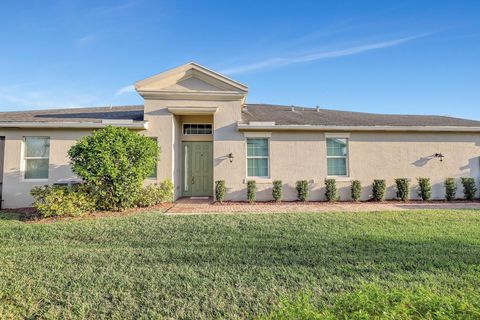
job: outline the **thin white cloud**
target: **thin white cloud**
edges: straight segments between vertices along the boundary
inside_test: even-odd
[[[281,67],[293,64],[309,62],[323,59],[334,58],[353,55],[373,50],[397,46],[410,41],[426,36],[428,34],[424,34],[420,35],[414,36],[381,42],[373,43],[342,49],[330,51],[324,51],[293,57],[283,57],[273,58],[260,62],[229,68],[221,71],[221,73],[230,74],[239,74],[269,68]]]
[[[116,96],[123,95],[123,94],[135,92],[135,88],[134,85],[129,85],[121,88],[116,91]]]
[[[96,40],[97,36],[96,34],[90,34],[79,38],[75,40],[75,47],[78,48],[82,48],[87,46],[94,42]]]

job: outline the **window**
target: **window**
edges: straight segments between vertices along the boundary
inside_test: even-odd
[[[269,148],[268,139],[264,138],[247,138],[247,177],[269,177]]]
[[[348,176],[348,169],[347,171],[348,163],[348,138],[326,138],[327,146],[327,176]]]
[[[183,134],[186,135],[208,135],[212,134],[212,124],[183,124]]]
[[[152,169],[152,172],[146,177],[149,179],[156,179],[157,177],[157,161]],[[149,137],[155,142],[158,146],[158,141],[156,137]]]
[[[49,137],[24,137],[24,179],[48,179],[49,163],[50,140]]]

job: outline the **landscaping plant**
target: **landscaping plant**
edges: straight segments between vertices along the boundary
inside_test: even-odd
[[[430,200],[432,194],[432,190],[430,180],[429,178],[419,177],[417,179],[419,187],[418,195],[422,198],[422,200],[426,201]]]
[[[281,202],[282,198],[282,181],[280,180],[275,180],[274,182],[273,180],[272,196],[275,202]]]
[[[99,209],[114,210],[122,210],[134,206],[143,182],[151,172],[157,162],[159,154],[159,149],[156,142],[150,138],[124,128],[109,126],[103,129],[94,131],[91,135],[81,138],[68,152],[71,161],[72,171],[84,180],[86,185],[94,191],[98,200],[97,205]]]
[[[361,183],[359,180],[353,180],[351,184],[351,194],[352,200],[356,202],[360,200],[362,188]]]
[[[136,205],[138,207],[147,207],[157,205],[166,202],[173,202],[173,185],[172,181],[168,179],[159,184],[152,184],[142,188],[139,192],[137,196]]]
[[[225,197],[226,191],[225,181],[224,180],[220,180],[215,182],[215,198],[218,202],[222,203]]]
[[[81,216],[86,214],[95,210],[95,200],[85,186],[38,186],[33,188],[30,192],[34,199],[33,205],[43,217],[66,216]]]
[[[325,196],[326,200],[330,202],[334,202],[338,200],[338,194],[336,186],[336,180],[334,179],[325,179]]]
[[[248,181],[247,184],[247,199],[250,204],[252,204],[256,202],[256,181]]]
[[[407,201],[409,196],[409,180],[406,178],[396,178],[395,180],[397,192],[396,193],[397,198],[398,198],[403,201]]]
[[[463,190],[465,198],[465,199],[470,201],[474,200],[477,189],[475,181],[475,179],[471,177],[462,177],[461,180],[463,186]]]
[[[309,190],[308,185],[308,181],[306,180],[300,180],[296,182],[297,198],[299,200],[304,202],[305,201],[308,199]]]
[[[445,191],[445,198],[447,201],[451,201],[455,200],[455,198],[457,190],[457,186],[456,182],[454,178],[446,178],[445,183],[444,181]]]
[[[375,179],[372,186],[372,190],[373,200],[378,201],[383,201],[385,196],[386,183],[385,180],[379,179]]]

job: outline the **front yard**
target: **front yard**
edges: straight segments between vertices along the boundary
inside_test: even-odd
[[[280,307],[282,301],[297,301],[299,296],[309,295],[308,307],[317,310],[331,308],[336,315],[352,312],[355,307],[347,301],[360,299],[365,306],[364,314],[379,314],[397,299],[382,300],[376,304],[365,300],[360,293],[370,289],[379,297],[388,292],[395,292],[427,295],[422,304],[437,303],[436,309],[447,308],[431,317],[451,316],[476,318],[480,316],[480,210],[425,210],[421,211],[388,212],[308,213],[166,216],[157,212],[140,213],[132,216],[40,224],[25,223],[0,217],[0,318],[189,318],[193,319],[228,318],[251,318],[262,316],[282,317],[289,313]],[[418,307],[410,302],[400,306],[405,309]],[[343,305],[331,307],[344,300]]]

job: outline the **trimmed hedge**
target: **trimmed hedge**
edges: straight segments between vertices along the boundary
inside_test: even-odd
[[[446,178],[445,183],[444,181],[445,191],[445,198],[447,201],[451,201],[455,200],[457,189],[457,184],[454,178]]]
[[[94,211],[96,206],[95,199],[84,185],[76,186],[49,186],[45,185],[32,188],[31,192],[30,192],[34,199],[33,205],[40,213],[43,217],[66,216],[81,216]]]
[[[303,201],[307,201],[309,193],[308,182],[307,180],[301,180],[296,182],[297,198],[299,200],[305,202]]]
[[[417,179],[419,187],[418,194],[422,199],[422,200],[426,201],[430,200],[430,199],[432,195],[432,189],[431,185],[430,178],[421,177],[417,178]]]
[[[463,190],[466,201],[467,200],[471,201],[475,199],[475,195],[477,191],[476,182],[475,184],[475,179],[471,177],[461,177],[461,182],[463,186]]]
[[[351,194],[352,200],[356,202],[360,200],[362,188],[361,183],[359,180],[353,180],[351,184]]]
[[[252,204],[256,202],[256,181],[248,181],[247,184],[247,199],[250,204]]]
[[[372,186],[372,192],[373,200],[376,201],[383,201],[385,196],[386,185],[386,181],[382,179],[375,179]]]
[[[218,202],[222,203],[225,197],[226,191],[225,181],[224,180],[220,180],[215,182],[215,198]]]
[[[334,202],[338,200],[338,194],[336,186],[336,180],[334,179],[325,179],[325,196],[326,200],[330,202]]]
[[[166,202],[173,202],[173,192],[174,188],[173,184],[171,180],[166,180],[158,184],[152,184],[142,188],[138,193],[136,203],[136,207],[148,207],[160,204]]]
[[[275,180],[274,182],[273,180],[272,196],[275,202],[281,202],[282,200],[283,195],[282,192],[282,181],[280,180]]]
[[[409,195],[409,180],[406,178],[396,178],[395,181],[397,191],[396,194],[397,198],[398,198],[403,201],[408,201]]]

